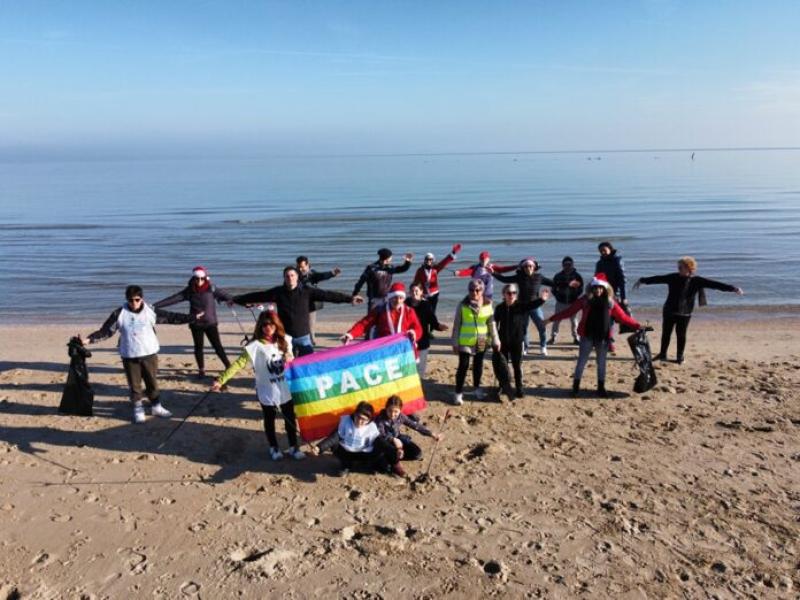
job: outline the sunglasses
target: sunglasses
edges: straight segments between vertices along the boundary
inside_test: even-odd
[[[136,303],[140,302],[144,299],[141,297],[135,297],[127,299],[129,302]]]
[[[515,291],[507,291],[503,293],[505,294],[503,295],[507,295],[511,296],[516,295],[519,293]]]

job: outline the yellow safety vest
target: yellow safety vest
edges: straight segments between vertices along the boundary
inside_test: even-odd
[[[493,309],[491,304],[485,304],[480,307],[477,314],[468,306],[461,304],[461,320],[458,341],[459,346],[469,347],[476,346],[479,338],[488,336],[488,321],[493,318]]]

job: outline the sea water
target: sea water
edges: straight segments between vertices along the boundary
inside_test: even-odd
[[[125,285],[140,284],[151,302],[182,289],[196,264],[207,267],[216,285],[235,292],[267,288],[281,283],[281,270],[302,253],[321,271],[340,266],[342,274],[322,287],[350,292],[366,264],[375,260],[378,248],[391,247],[399,264],[405,251],[415,253],[413,268],[396,278],[409,284],[426,251],[442,259],[456,241],[464,245],[455,267],[473,265],[482,250],[489,250],[497,264],[516,264],[521,258],[533,255],[549,278],[559,270],[561,258],[570,254],[586,280],[593,274],[599,241],[610,240],[624,258],[630,287],[637,277],[673,272],[678,257],[692,254],[699,261],[699,274],[744,288],[746,297],[710,291],[711,306],[759,306],[798,305],[800,296],[800,150],[684,152],[620,152],[128,160],[6,160],[0,163],[0,278],[4,283],[0,311],[3,322],[54,321],[99,321],[122,302]],[[449,314],[465,292],[467,280],[443,274],[441,314]],[[667,290],[652,285],[629,294],[632,306],[658,307]],[[332,312],[360,316],[364,309],[328,309]]]

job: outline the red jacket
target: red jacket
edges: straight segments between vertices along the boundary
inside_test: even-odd
[[[559,321],[569,317],[581,310],[582,312],[581,319],[578,326],[578,333],[582,338],[585,334],[585,326],[589,314],[587,296],[583,295],[568,307],[550,317],[550,321]],[[626,325],[632,328],[638,329],[642,326],[634,319],[625,313],[616,302],[612,302],[610,309],[610,316],[613,320]],[[611,336],[611,330],[609,330],[609,339]]]
[[[439,293],[438,273],[448,265],[456,258],[452,252],[439,262],[433,265],[431,269],[427,269],[423,266],[419,267],[415,274],[412,284],[420,284],[423,289],[425,298],[428,298]]]
[[[404,304],[397,309],[391,309],[389,303],[373,310],[366,316],[355,323],[348,332],[354,339],[365,335],[371,327],[376,326],[376,337],[383,337],[398,333],[414,332],[415,336],[413,343],[416,356],[417,352],[417,341],[422,338],[423,332],[420,322],[414,309]]]

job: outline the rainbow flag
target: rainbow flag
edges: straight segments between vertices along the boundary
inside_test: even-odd
[[[293,400],[300,433],[304,440],[310,441],[327,436],[337,427],[341,415],[351,413],[359,402],[367,401],[378,411],[382,410],[389,396],[398,394],[404,402],[403,412],[409,414],[425,408],[426,403],[417,370],[414,351],[408,338],[403,333],[344,346],[304,356],[291,362],[287,368],[286,375]]]

